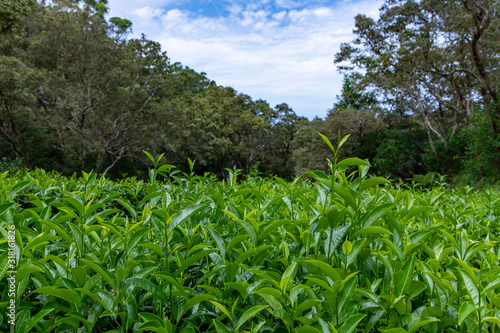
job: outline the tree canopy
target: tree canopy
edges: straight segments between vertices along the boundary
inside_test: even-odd
[[[361,14],[355,17],[354,41],[343,44],[335,56],[335,62],[344,76],[343,87],[325,118],[309,120],[298,116],[286,102],[272,106],[264,100],[253,98],[232,88],[218,85],[207,76],[178,62],[172,63],[160,44],[145,37],[130,38],[132,23],[125,18],[114,17],[107,19],[108,3],[104,0],[56,0],[51,2],[28,0],[5,0],[0,5],[0,142],[0,167],[17,158],[28,168],[42,167],[68,173],[93,170],[118,177],[124,173],[141,176],[147,168],[143,150],[158,154],[165,153],[165,160],[187,170],[194,159],[195,172],[211,172],[223,178],[226,169],[232,167],[290,178],[306,170],[323,168],[327,153],[317,132],[332,136],[352,134],[344,153],[370,159],[374,171],[404,179],[419,173],[438,172],[469,180],[498,179],[500,172],[500,94],[498,90],[500,25],[498,20],[499,2],[490,0],[432,1],[385,0],[377,20]]]

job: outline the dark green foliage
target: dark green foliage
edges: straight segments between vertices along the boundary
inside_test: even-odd
[[[337,137],[351,134],[350,139],[345,145],[341,153],[341,157],[354,156],[360,156],[366,138],[370,133],[382,130],[385,126],[379,117],[376,117],[375,113],[365,110],[361,110],[350,108],[331,109],[324,120],[317,118],[301,127],[296,137],[297,140],[295,153],[296,163],[296,173],[299,174],[311,169],[319,169],[324,168],[324,156],[329,156],[328,149],[324,145],[322,141],[317,135],[317,133],[323,133],[329,137],[334,138],[333,142],[336,143]]]
[[[468,164],[474,165],[477,161],[484,166],[477,166],[476,178],[497,177],[492,168],[486,168],[485,163],[495,162],[496,153],[482,155],[478,146],[470,145],[470,154],[465,155],[464,140],[471,144],[477,136],[486,139],[484,130],[476,135],[467,130],[478,109],[484,110],[484,119],[489,127],[490,142],[485,145],[497,151],[494,143],[499,135],[500,97],[497,84],[500,71],[498,56],[499,24],[499,2],[486,0],[446,1],[422,1],[400,0],[383,2],[377,20],[361,14],[355,17],[355,39],[350,43],[343,43],[334,61],[339,64],[339,69],[348,75],[347,88],[355,88],[355,93],[347,96],[359,98],[373,94],[383,107],[382,114],[389,126],[405,123],[393,118],[411,116],[414,122],[421,123],[427,132],[428,150],[424,157],[428,169],[455,175],[465,169],[473,170],[464,164],[466,158]],[[381,148],[387,157],[401,152],[397,145],[389,144]],[[388,166],[396,160],[390,158],[383,161]],[[478,153],[478,159],[473,159],[474,151]]]
[[[444,141],[434,141],[434,146],[435,152],[431,149],[428,143],[426,145],[426,151],[423,155],[424,163],[428,172],[437,172],[444,175],[445,174],[452,178],[454,178],[462,173],[466,172],[465,167],[469,146],[468,141],[470,138],[466,132],[465,128],[458,130],[454,137],[446,142]]]
[[[467,148],[467,151],[462,162],[464,167],[464,177],[470,177],[473,179],[466,179],[466,181],[476,181],[483,180],[485,183],[498,181],[500,178],[500,137],[493,138],[487,117],[484,111],[481,110],[476,113],[469,126],[464,129],[463,140]]]
[[[427,140],[427,135],[423,129],[402,130],[394,129],[388,129],[367,134],[364,138],[356,155],[362,158],[368,158],[373,164],[374,173],[404,179],[409,178],[414,174],[418,174],[425,173],[424,156]]]
[[[33,6],[35,5],[35,0],[5,0],[0,3],[0,35],[2,39],[6,38],[6,35],[10,33],[19,28],[19,24],[21,23],[22,19],[29,15]]]
[[[5,22],[16,22],[17,30],[10,30],[0,57],[0,137],[2,150],[8,145],[13,155],[21,157],[26,166],[53,169],[69,174],[77,170],[109,172],[114,176],[145,173],[141,150],[165,152],[168,161],[182,167],[189,158],[196,161],[196,172],[210,171],[222,177],[225,169],[236,166],[247,172],[258,164],[261,171],[291,178],[293,174],[292,141],[301,119],[284,103],[274,110],[265,102],[237,92],[232,88],[218,86],[203,73],[199,73],[178,63],[171,64],[159,44],[145,38],[125,40],[131,24],[127,19],[111,18],[109,24],[102,16],[107,10],[106,1],[70,1],[60,0],[47,5],[32,3],[29,11],[24,10],[28,3],[16,5],[7,3],[10,12],[19,9],[19,15],[5,16]]]
[[[10,171],[13,172],[16,170],[22,169],[23,166],[22,161],[20,158],[10,158],[5,156],[0,159],[0,172]]]

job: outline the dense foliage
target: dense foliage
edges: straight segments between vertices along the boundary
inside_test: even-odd
[[[254,174],[243,179],[240,170],[228,168],[228,178],[222,182],[208,175],[182,174],[170,165],[162,165],[150,155],[153,165],[147,181],[128,178],[115,182],[94,173],[67,178],[57,173],[39,170],[0,174],[0,263],[0,329],[8,332],[7,306],[10,302],[8,283],[8,231],[15,227],[17,305],[16,332],[270,332],[471,332],[500,332],[500,253],[499,240],[500,192],[492,190],[476,191],[469,187],[449,189],[444,182],[428,190],[416,187],[391,185],[383,177],[368,177],[368,162],[355,158],[339,159],[338,150],[347,138],[343,138],[335,148],[326,138],[331,150],[330,172],[315,171],[306,173],[317,181],[312,182],[302,177],[287,182],[279,178],[263,178]]]
[[[499,10],[497,0],[440,1],[387,0],[383,3],[378,20],[361,15],[356,16],[355,41],[343,45],[335,60],[345,77],[343,88],[326,118],[309,120],[298,116],[286,102],[272,107],[266,102],[218,85],[206,76],[169,59],[158,43],[145,38],[128,38],[132,23],[122,18],[107,18],[107,0],[79,0],[3,0],[0,7],[0,171],[20,162],[26,167],[60,171],[66,176],[82,170],[106,173],[116,179],[124,174],[145,178],[150,164],[140,151],[164,153],[169,162],[185,172],[189,169],[188,158],[196,162],[194,168],[199,173],[209,172],[223,178],[225,169],[235,166],[245,172],[254,170],[290,180],[306,170],[324,168],[322,157],[327,152],[316,133],[320,132],[330,136],[353,134],[343,153],[371,159],[375,173],[398,179],[434,172],[445,174],[461,183],[494,182],[500,178],[500,158],[498,70]]]
[[[221,176],[224,168],[236,166],[246,171],[260,163],[261,171],[274,173],[289,177],[293,174],[290,143],[297,123],[306,120],[298,116],[284,103],[271,108],[266,101],[255,100],[228,87],[218,86],[204,75],[177,63],[172,64],[157,42],[146,39],[125,39],[131,25],[122,19],[112,18],[108,21],[102,19],[106,10],[105,2],[54,1],[47,4],[30,1],[21,2],[10,0],[1,5],[19,15],[0,17],[5,26],[0,32],[0,154],[11,159],[21,158],[25,166],[57,170],[67,174],[81,170],[93,170],[119,176],[123,173],[138,174],[148,171],[144,163],[137,163],[143,156],[141,149],[165,152],[169,162],[187,169],[187,158],[196,159],[197,171],[210,171]]]
[[[376,96],[392,114],[412,114],[422,123],[428,135],[429,155],[434,162],[452,156],[458,159],[472,159],[489,160],[488,169],[481,162],[448,163],[446,173],[465,171],[470,174],[478,170],[490,177],[498,177],[500,172],[500,98],[498,81],[500,72],[498,53],[500,32],[499,27],[500,4],[497,0],[424,1],[404,0],[386,0],[380,9],[380,16],[377,20],[360,14],[355,17],[355,39],[350,43],[343,43],[334,61],[339,64],[339,69],[345,72],[355,90],[361,96]],[[444,171],[443,166],[431,162],[432,167]],[[460,150],[456,149],[458,145],[462,146]]]

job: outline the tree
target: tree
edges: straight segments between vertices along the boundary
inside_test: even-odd
[[[307,118],[298,116],[287,103],[282,103],[275,106],[269,115],[273,115],[267,120],[271,123],[272,127],[266,131],[266,135],[265,139],[268,143],[265,147],[265,151],[261,152],[262,156],[258,170],[267,174],[274,174],[280,177],[290,179],[295,175],[294,171],[296,162],[293,154],[295,149],[297,149],[296,142],[296,136],[301,127],[308,123]]]
[[[30,14],[32,7],[37,3],[33,0],[3,0],[0,4],[0,38],[2,38],[8,33],[14,30],[19,28],[19,24],[22,20],[24,18]]]
[[[57,139],[57,147],[63,154],[66,166],[71,169],[94,169],[107,172],[125,157],[134,155],[144,149],[149,142],[155,122],[150,119],[151,115],[149,105],[160,88],[159,78],[168,66],[168,58],[161,52],[159,44],[144,39],[125,41],[123,34],[117,33],[112,25],[103,20],[101,3],[87,2],[83,8],[73,2],[65,1],[58,1],[45,8],[41,16],[31,24],[33,38],[27,58],[41,73],[35,92],[40,108],[36,116],[38,122],[53,133]]]
[[[308,124],[301,127],[296,136],[298,148],[295,150],[294,154],[296,161],[296,173],[299,174],[309,170],[326,170],[327,166],[324,158],[330,156],[331,152],[325,146],[323,141],[317,133],[322,133],[330,139],[335,146],[338,136],[343,137],[349,134],[350,136],[349,140],[343,145],[340,157],[354,157],[365,158],[358,153],[365,137],[370,133],[375,132],[384,128],[383,122],[376,117],[374,113],[358,110],[351,108],[339,108],[330,110],[325,119],[316,118]]]
[[[34,126],[33,122],[32,109],[36,101],[35,96],[26,88],[34,85],[36,78],[36,74],[20,60],[15,57],[0,55],[0,135],[10,146],[15,153],[22,158],[27,165],[31,165],[30,157],[28,155],[29,148],[27,143],[28,137],[32,134]]]
[[[30,144],[29,136],[35,134],[32,109],[36,101],[32,89],[37,79],[37,73],[31,66],[23,61],[22,57],[26,44],[23,22],[40,8],[35,1],[27,0],[5,0],[0,3],[0,140],[8,144],[10,150],[23,159],[25,165],[31,165],[31,157],[29,156]]]
[[[455,135],[457,128],[467,124],[477,106],[483,106],[488,112],[492,137],[498,137],[498,121],[500,110],[499,96],[497,91],[498,61],[497,55],[499,34],[498,16],[499,2],[486,0],[435,1],[387,0],[380,10],[380,18],[376,21],[363,15],[356,16],[355,40],[349,44],[343,44],[335,59],[341,71],[352,73],[357,69],[362,69],[357,74],[364,86],[377,92],[383,104],[397,110],[402,103],[411,112],[419,115],[427,130],[430,144],[434,151],[433,141],[435,137],[446,144]]]
[[[343,87],[342,85],[341,95],[337,95],[337,100],[332,109],[344,109],[349,108],[371,112],[378,113],[380,108],[376,96],[373,92],[366,91],[363,86],[360,86],[360,80],[354,75],[345,75],[343,81]]]
[[[192,94],[181,94],[175,99],[164,101],[163,106],[165,113],[165,130],[163,136],[163,149],[167,151],[166,157],[174,163],[185,163],[187,158],[198,160],[198,165],[221,176],[226,168],[235,166],[248,172],[251,166],[262,159],[269,143],[266,139],[271,127],[270,121],[273,117],[273,111],[265,101],[254,101],[247,95],[239,94],[232,88],[218,86],[210,82],[208,86],[200,92]],[[185,83],[192,87],[197,87],[196,80]],[[188,72],[180,78],[193,73]]]

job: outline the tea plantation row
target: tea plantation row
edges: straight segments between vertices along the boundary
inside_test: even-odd
[[[231,170],[229,179],[222,182],[207,176],[181,175],[168,165],[151,169],[149,182],[130,178],[116,182],[94,174],[68,178],[41,170],[0,174],[0,331],[7,332],[14,326],[17,332],[306,332],[342,333],[361,332],[500,332],[500,216],[500,193],[492,190],[476,191],[470,188],[448,189],[443,186],[425,190],[389,184],[384,178],[367,176],[368,163],[357,159],[338,161],[335,154],[329,175],[319,172],[308,173],[315,181],[298,178],[292,182],[256,176],[239,179],[238,170]]]

